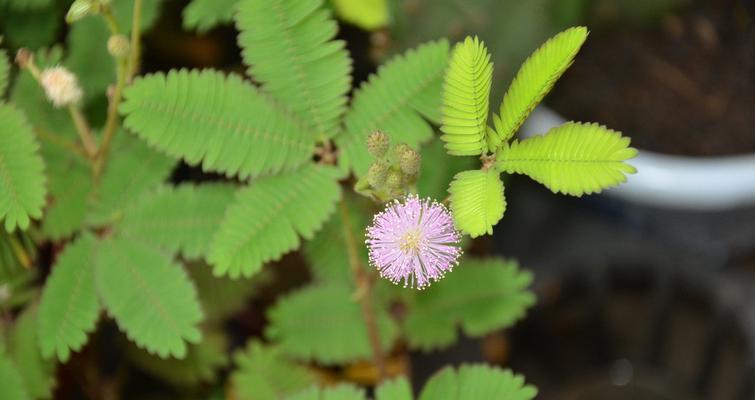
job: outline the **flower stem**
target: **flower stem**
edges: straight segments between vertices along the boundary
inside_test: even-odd
[[[356,296],[360,304],[367,331],[369,341],[372,348],[374,363],[378,371],[378,380],[383,380],[386,376],[386,370],[385,361],[379,335],[373,301],[373,285],[374,281],[373,276],[366,271],[359,259],[357,247],[357,241],[354,236],[350,220],[349,210],[344,198],[340,203],[344,236],[346,241],[349,259],[349,263],[356,287]]]
[[[87,121],[81,111],[77,106],[71,105],[68,109],[82,143],[86,152],[87,157],[90,159],[94,159],[98,150],[97,145]]]
[[[140,36],[141,32],[141,16],[143,0],[135,0],[132,19],[131,42],[130,48],[131,50],[129,61],[127,76],[127,82],[130,82],[136,74],[139,67],[141,54],[141,40]]]

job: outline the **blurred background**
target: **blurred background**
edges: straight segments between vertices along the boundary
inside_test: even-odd
[[[609,399],[680,399],[755,400],[755,197],[710,207],[672,200],[659,204],[611,194],[576,199],[553,195],[541,186],[515,176],[507,183],[508,209],[494,236],[474,243],[471,253],[504,255],[535,271],[538,304],[516,328],[479,340],[466,340],[443,353],[411,354],[415,382],[422,382],[442,365],[483,360],[512,367],[541,389],[540,398],[572,400]],[[341,20],[341,33],[354,59],[355,82],[363,81],[383,60],[425,41],[447,36],[452,42],[476,34],[487,43],[495,64],[492,105],[496,108],[520,62],[547,38],[570,25],[587,25],[592,33],[576,61],[544,102],[555,116],[584,121],[598,121],[629,136],[642,153],[669,155],[693,163],[733,158],[752,162],[755,150],[755,0],[331,0],[331,5]],[[234,0],[166,0],[155,6],[145,41],[145,71],[157,71],[180,67],[243,71],[231,21]],[[70,0],[0,0],[0,31],[8,48],[36,48],[90,38],[92,31],[71,32],[62,19]],[[295,255],[283,259],[279,280],[231,324],[247,335],[261,332],[265,318],[257,311],[274,300],[272,294],[298,283],[301,260]],[[77,69],[84,81],[109,59],[104,49],[75,57],[87,61]],[[209,179],[198,170],[186,167],[176,172],[176,179]],[[214,20],[193,18],[192,7],[218,10]],[[441,166],[449,176],[465,166],[450,161]],[[701,176],[696,186],[705,194],[714,183]],[[755,185],[755,174],[748,175],[735,186]],[[76,369],[76,358],[62,375]],[[63,384],[60,393],[77,391]],[[742,170],[737,168],[722,173],[734,175]],[[145,376],[146,385],[160,385]],[[105,99],[92,107],[105,107]]]

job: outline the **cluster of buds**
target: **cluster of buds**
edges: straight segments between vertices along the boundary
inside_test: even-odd
[[[367,147],[369,152],[375,159],[369,168],[367,176],[357,183],[357,190],[383,201],[399,198],[405,195],[408,188],[415,184],[419,173],[421,160],[420,153],[403,143],[396,145],[391,149],[389,137],[384,132],[376,131],[368,137]]]

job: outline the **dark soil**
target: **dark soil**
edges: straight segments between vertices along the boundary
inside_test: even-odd
[[[548,102],[556,110],[569,119],[584,121],[597,121],[630,136],[637,148],[676,154],[702,156],[749,153],[755,151],[755,17],[752,2],[741,0],[702,0],[679,13],[665,16],[657,23],[645,28],[630,28],[616,24],[611,27],[595,29],[571,68],[557,85]]]

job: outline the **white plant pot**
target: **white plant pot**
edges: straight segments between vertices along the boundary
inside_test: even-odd
[[[716,211],[755,205],[755,154],[713,157],[694,157],[670,155],[640,149],[638,157],[629,161],[639,172],[629,176],[626,183],[604,192],[608,195],[631,202],[658,207],[705,211]],[[551,128],[562,124],[566,120],[555,112],[543,106],[539,106],[532,114],[522,128],[520,134],[521,138],[543,134]],[[624,133],[631,137],[631,131]]]

